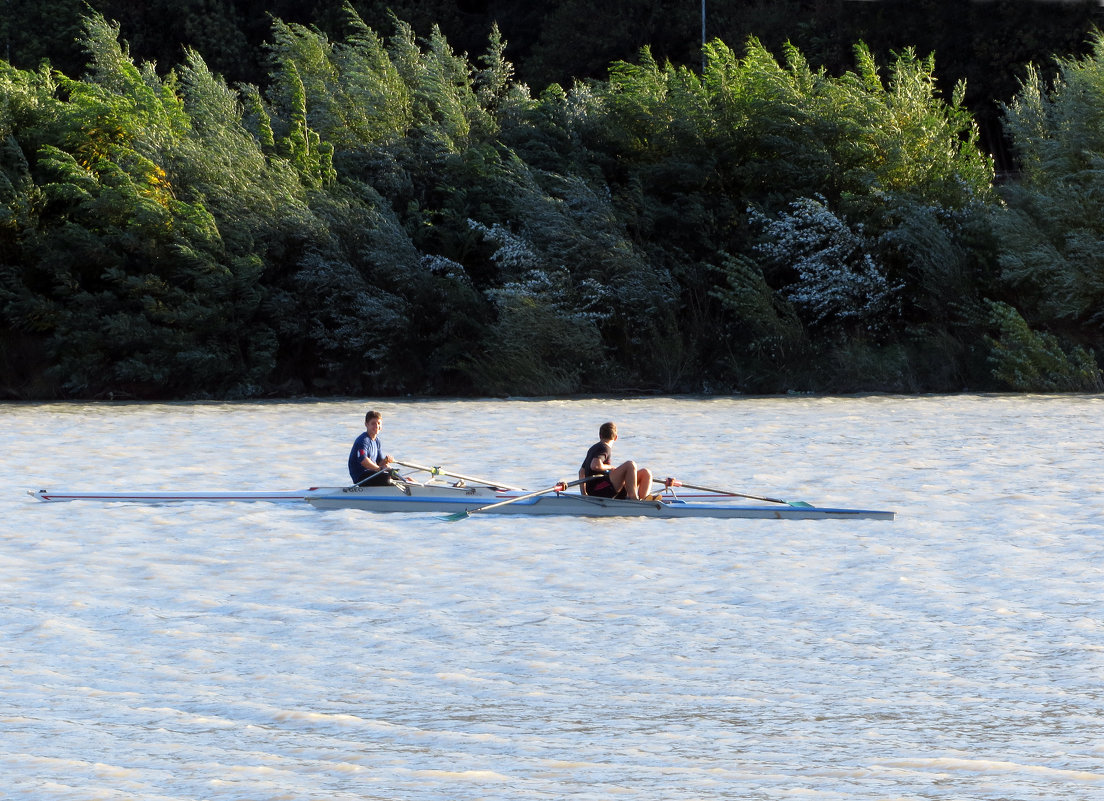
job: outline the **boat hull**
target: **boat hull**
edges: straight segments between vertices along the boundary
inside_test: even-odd
[[[232,501],[243,502],[256,501],[284,503],[303,503],[310,490],[288,491],[240,491],[236,492],[224,491],[202,491],[186,492],[160,491],[138,492],[110,492],[51,490],[41,489],[36,491],[29,491],[30,495],[45,502],[89,501],[154,504],[189,502],[221,502]]]
[[[894,519],[894,512],[887,511],[774,504],[770,505],[745,505],[731,501],[715,500],[716,496],[667,497],[662,500],[639,501],[598,498],[569,493],[551,493],[483,509],[526,493],[520,491],[478,486],[464,487],[410,484],[378,487],[315,487],[303,490],[268,492],[84,492],[39,490],[29,494],[45,502],[88,501],[155,504],[189,502],[266,502],[307,504],[317,509],[354,509],[376,513],[453,514],[466,511],[472,515],[512,515],[596,517],[639,517],[677,519],[692,518],[813,520],[820,519]]]
[[[424,504],[438,499],[446,503],[457,500],[472,500],[478,505],[491,503],[521,494],[524,491],[509,491],[487,486],[459,487],[444,485],[427,485],[412,484],[405,486],[394,485],[382,486],[315,487],[299,490],[275,491],[170,491],[104,492],[57,490],[28,491],[30,495],[44,502],[89,501],[156,504],[190,502],[255,502],[302,503],[314,500],[333,499],[338,502],[352,500],[389,502],[399,502],[411,497]]]
[[[492,500],[460,497],[426,499],[413,495],[401,498],[386,498],[351,495],[307,498],[307,502],[318,509],[358,509],[375,512],[468,512],[474,515],[514,515],[596,517],[639,517],[677,519],[691,518],[811,520],[820,519],[873,519],[892,520],[895,513],[887,511],[778,505],[774,506],[752,506],[729,502],[712,502],[677,500],[638,501],[597,498],[571,494],[557,493],[523,500],[482,510]],[[508,500],[508,493],[499,500]]]

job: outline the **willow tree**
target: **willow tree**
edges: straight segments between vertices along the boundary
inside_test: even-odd
[[[977,294],[967,278],[973,271],[978,211],[989,201],[993,165],[978,149],[978,132],[963,105],[963,86],[945,99],[936,86],[933,60],[905,51],[883,71],[863,44],[855,47],[855,69],[837,77],[810,65],[796,47],[785,46],[781,60],[752,38],[741,56],[719,40],[707,44],[705,74],[656,61],[646,49],[637,62],[612,65],[609,82],[574,88],[567,99],[575,133],[609,185],[618,213],[653,263],[675,277],[682,290],[679,318],[688,352],[698,354],[702,369],[715,375],[729,368],[734,376],[765,375],[770,365],[749,363],[768,351],[754,331],[792,330],[792,319],[803,321],[809,356],[868,341],[904,352],[895,342],[920,327],[972,319],[974,314],[941,304],[945,285],[953,286],[960,300]],[[899,302],[878,304],[877,320],[861,298],[854,310],[833,302],[836,320],[867,320],[864,326],[826,326],[813,292],[833,290],[823,282],[830,273],[801,271],[812,254],[833,252],[832,235],[843,226],[854,229],[867,252],[855,254],[855,264],[877,264],[884,275],[869,279],[895,289]],[[759,296],[764,285],[777,294],[780,303],[754,303],[760,322],[747,326],[739,316],[748,305],[731,300]],[[821,226],[812,215],[790,214],[791,205],[816,202],[839,224]],[[765,245],[785,227],[802,244],[800,253]],[[761,312],[777,308],[778,320],[763,328]],[[785,308],[790,297],[808,300],[795,309]],[[787,353],[795,357],[794,337],[787,334]],[[786,225],[758,224],[778,216]],[[762,273],[758,279],[747,271],[750,262]],[[908,372],[906,363],[889,371]]]
[[[1022,315],[1022,325],[1039,333],[1004,339],[1014,343],[994,351],[998,362],[994,371],[1008,382],[1006,365],[1035,342],[1045,339],[1053,353],[1069,352],[1070,359],[1083,364],[1085,355],[1074,346],[1089,346],[1099,355],[1104,348],[1104,213],[1104,36],[1096,32],[1091,39],[1091,53],[1080,59],[1056,58],[1057,76],[1049,87],[1033,65],[1012,102],[1004,106],[1005,127],[1021,169],[1015,179],[1001,190],[1006,205],[993,214],[1000,244],[1001,294],[1016,306],[1015,315]],[[1039,375],[1036,387],[1049,390],[1057,383],[1071,389],[1065,365]],[[1002,326],[1009,314],[993,315],[994,326]]]
[[[1104,301],[1104,36],[1098,33],[1092,37],[1092,52],[1083,59],[1057,59],[1058,76],[1049,88],[1032,66],[1018,94],[1004,109],[1008,133],[1020,165],[1019,176],[1002,191],[1007,207],[994,218],[1001,233],[1001,261],[1003,279],[1015,290],[1030,323],[1066,328],[1071,335],[1090,335],[1098,347],[1104,340],[1098,333]]]
[[[91,60],[85,80],[56,76],[56,90],[10,133],[13,141],[22,147],[38,200],[33,217],[14,240],[17,267],[4,273],[3,297],[8,318],[17,329],[34,332],[48,355],[49,372],[63,392],[79,395],[177,396],[216,391],[251,395],[271,363],[267,347],[255,348],[249,334],[259,268],[252,260],[227,258],[215,220],[201,197],[186,194],[174,173],[175,154],[194,133],[175,77],[158,78],[151,65],[136,66],[118,40],[118,28],[93,15],[85,22],[85,44]]]

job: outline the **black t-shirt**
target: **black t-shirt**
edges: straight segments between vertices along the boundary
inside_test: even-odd
[[[594,458],[599,456],[602,463],[610,463],[612,459],[612,449],[609,444],[599,441],[590,447],[582,465],[584,476],[590,476],[603,474],[608,471],[600,470],[594,470],[591,465]]]

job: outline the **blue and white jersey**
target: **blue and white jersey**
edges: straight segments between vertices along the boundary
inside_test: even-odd
[[[351,479],[355,484],[375,471],[364,468],[361,463],[366,457],[379,466],[383,456],[382,446],[378,437],[373,440],[365,431],[356,438],[349,455],[348,468]]]

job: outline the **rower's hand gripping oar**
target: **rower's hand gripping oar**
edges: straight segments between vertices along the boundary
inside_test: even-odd
[[[745,494],[737,492],[707,487],[686,483],[674,478],[669,477],[665,479],[653,479],[653,482],[662,484],[666,487],[681,487],[719,494],[788,505],[797,508],[815,508],[812,504],[802,501],[789,501],[781,499]]]
[[[569,482],[560,482],[549,488],[529,493],[491,504],[451,514],[440,519],[451,522],[465,519],[472,514],[491,510],[553,492],[564,492],[568,488],[584,483],[600,476],[593,476]]]

